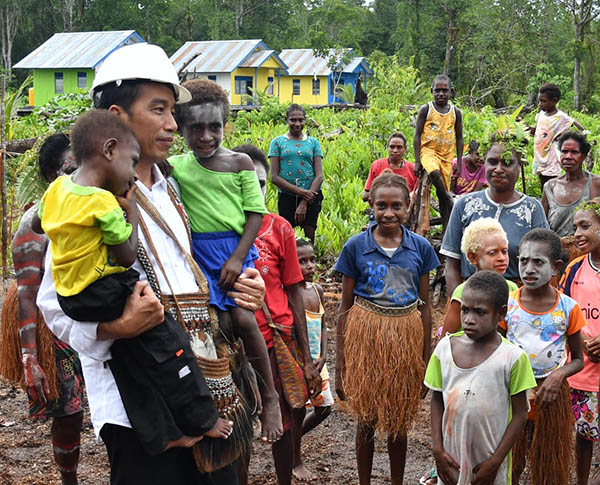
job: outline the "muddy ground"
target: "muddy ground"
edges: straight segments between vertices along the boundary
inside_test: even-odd
[[[0,485],[21,484],[60,485],[60,477],[52,461],[50,439],[50,424],[32,422],[27,417],[27,398],[21,390],[0,381]],[[331,415],[303,440],[303,452],[306,463],[319,477],[315,484],[330,484],[337,485],[358,483],[354,450],[354,422],[336,406]],[[421,404],[417,419],[409,435],[409,439],[405,478],[405,484],[417,484],[421,476],[432,467],[433,461],[430,450],[429,395]],[[81,484],[95,485],[108,483],[109,470],[104,446],[96,441],[89,416],[86,411],[83,425],[79,479]],[[276,484],[270,447],[257,440],[254,445],[250,473],[251,484]],[[390,483],[385,438],[377,437],[373,469],[373,485]],[[334,313],[338,303],[339,285],[326,285],[326,299],[327,321],[330,337],[334,335]],[[443,304],[433,310],[434,332],[439,328],[443,315]],[[328,357],[330,371],[333,377],[335,357],[333,339],[330,338]]]

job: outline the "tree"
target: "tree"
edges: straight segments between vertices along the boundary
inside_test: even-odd
[[[3,67],[7,77],[10,81],[12,74],[12,67],[13,63],[12,58],[13,43],[16,35],[21,15],[21,3],[17,0],[1,0],[0,5],[0,41]]]
[[[584,48],[585,37],[590,25],[600,14],[600,8],[595,0],[565,0],[563,2],[570,13],[572,18],[573,32],[574,56],[573,79],[573,85],[574,95],[573,106],[577,111],[580,107],[581,95],[581,62],[585,54],[585,46]]]

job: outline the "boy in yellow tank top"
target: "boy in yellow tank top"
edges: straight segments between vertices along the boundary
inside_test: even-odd
[[[428,173],[435,188],[438,197],[443,227],[445,231],[453,204],[449,192],[452,162],[456,148],[457,159],[462,156],[464,144],[462,130],[462,112],[449,102],[452,91],[450,78],[444,75],[440,75],[434,78],[431,90],[434,100],[422,106],[418,113],[413,144],[415,156],[415,174],[419,177],[423,169]]]

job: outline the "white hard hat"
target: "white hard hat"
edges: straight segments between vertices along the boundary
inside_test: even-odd
[[[174,89],[177,103],[185,103],[191,101],[191,95],[189,91],[180,85],[176,70],[163,49],[159,46],[146,43],[137,43],[119,48],[108,56],[97,70],[90,93],[93,98],[97,88],[109,83],[135,79],[148,80],[171,85]]]

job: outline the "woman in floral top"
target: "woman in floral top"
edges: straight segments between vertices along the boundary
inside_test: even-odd
[[[498,220],[507,234],[509,251],[509,265],[504,276],[508,279],[515,280],[519,279],[517,260],[519,243],[525,234],[535,228],[547,228],[548,224],[542,205],[537,199],[518,192],[515,188],[522,162],[521,155],[513,149],[509,161],[502,158],[506,147],[500,143],[494,143],[486,154],[485,167],[486,177],[489,185],[487,189],[469,194],[456,201],[451,214],[447,230],[444,235],[440,252],[446,256],[446,281],[448,294],[452,293],[458,284],[475,272],[475,268],[467,261],[460,249],[462,236],[465,229],[472,221],[485,217],[491,217]]]

